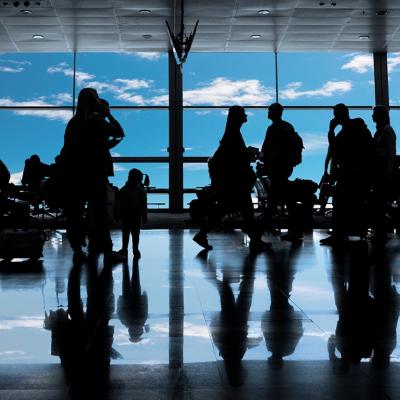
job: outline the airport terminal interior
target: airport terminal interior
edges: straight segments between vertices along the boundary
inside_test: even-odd
[[[375,104],[390,108],[391,126],[400,133],[400,3],[395,0],[200,0],[60,0],[14,1],[0,1],[0,159],[9,170],[7,187],[0,187],[0,332],[0,399],[280,399],[400,399],[400,348],[398,331],[400,306],[400,190],[396,190],[384,215],[387,232],[384,242],[370,240],[374,225],[368,225],[368,236],[350,233],[340,246],[321,246],[320,241],[332,233],[332,191],[327,196],[327,205],[322,206],[320,185],[328,144],[328,129],[336,103],[346,103],[353,118],[362,117],[373,135],[376,129],[371,116]],[[65,127],[77,110],[79,92],[87,86],[96,90],[126,134],[110,154],[114,171],[109,183],[120,189],[128,179],[129,169],[138,168],[151,179],[144,184],[148,201],[148,221],[142,224],[139,249],[128,247],[127,257],[109,259],[109,253],[83,256],[72,250],[67,232],[68,216],[53,200],[25,184],[23,170],[35,154],[50,168],[63,147]],[[242,228],[241,215],[232,209],[216,222],[207,237],[212,248],[205,249],[193,240],[202,225],[204,199],[211,194],[208,164],[224,132],[229,106],[240,105],[246,109],[247,121],[241,129],[246,145],[251,147],[253,168],[261,161],[259,152],[268,126],[267,107],[276,101],[284,105],[283,118],[293,124],[303,140],[302,158],[290,178],[313,188],[311,205],[302,198],[296,209],[304,223],[304,234],[296,240],[282,240],[280,235],[290,233],[291,215],[286,204],[277,206],[277,215],[267,220],[269,186],[259,174],[251,196],[257,223],[264,222],[262,239],[270,246],[251,246],[255,232]],[[114,251],[123,248],[121,225],[114,206],[110,233]],[[42,241],[39,253],[13,254],[14,238],[24,251]],[[96,219],[88,201],[87,221]],[[347,216],[358,215],[358,208],[347,210]]]

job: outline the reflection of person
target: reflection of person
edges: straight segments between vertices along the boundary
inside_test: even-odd
[[[67,221],[67,235],[74,253],[74,257],[78,259],[84,257],[82,250],[82,243],[84,242],[85,230],[82,229],[84,209],[87,202],[91,212],[91,222],[88,230],[89,238],[89,252],[95,254],[104,253],[109,260],[120,259],[119,255],[112,251],[112,244],[107,217],[107,187],[110,168],[109,149],[116,144],[116,140],[110,140],[124,137],[124,133],[120,125],[111,114],[107,105],[101,103],[96,91],[90,88],[84,88],[79,95],[76,113],[67,125],[64,140],[64,145],[60,155],[60,166],[64,178],[65,204],[64,211]]]
[[[348,107],[341,103],[333,107],[334,116],[329,125],[328,139],[336,174],[336,185],[332,203],[333,207],[332,222],[332,235],[319,242],[324,245],[342,244],[347,235],[358,235],[365,238],[366,232],[365,209],[368,195],[370,167],[372,152],[372,136],[365,123],[361,118],[350,119]],[[341,126],[341,130],[335,135],[336,126]]]
[[[68,281],[68,310],[60,309],[50,312],[45,321],[45,327],[52,331],[52,355],[59,356],[64,369],[65,379],[72,397],[82,398],[90,396],[103,395],[107,389],[109,375],[110,357],[116,358],[118,354],[112,347],[114,327],[109,326],[109,321],[114,310],[114,298],[112,290],[113,283],[111,266],[104,266],[103,270],[98,274],[96,261],[91,260],[88,265],[87,280],[87,299],[85,311],[81,293],[81,265],[74,265],[71,270]]]
[[[332,283],[334,291],[335,302],[338,312],[338,320],[336,328],[335,336],[330,338],[330,345],[336,348],[340,354],[340,358],[334,357],[334,348],[330,350],[330,358],[336,360],[336,366],[340,372],[346,372],[351,364],[358,364],[362,358],[370,358],[373,346],[372,340],[373,320],[372,314],[373,308],[373,300],[369,294],[369,280],[368,247],[367,243],[363,242],[357,242],[346,248],[334,248],[332,255],[333,264],[332,269]]]
[[[142,182],[143,180],[143,173],[135,168],[129,171],[128,180],[119,192],[119,197],[121,210],[122,228],[122,248],[118,253],[127,258],[128,250],[129,240],[130,234],[132,237],[132,243],[133,253],[135,258],[140,258],[139,243],[140,232],[141,224],[147,222],[147,196],[145,188]]]
[[[261,241],[262,231],[255,226],[253,203],[252,204],[251,192],[255,182],[256,176],[250,164],[250,156],[240,131],[242,125],[247,122],[247,116],[243,107],[239,106],[231,106],[229,110],[224,134],[220,142],[220,145],[214,155],[209,161],[209,169],[212,185],[219,195],[219,201],[224,214],[231,210],[240,211],[243,219],[243,230],[250,236],[250,250],[266,250],[271,245]],[[207,250],[211,250],[212,246],[208,242],[207,235],[212,226],[216,223],[214,216],[205,220],[201,227],[199,232],[193,237],[194,241]]]
[[[148,317],[148,297],[146,292],[141,290],[140,278],[138,260],[134,258],[131,281],[129,278],[129,267],[127,262],[124,262],[123,267],[122,295],[119,297],[117,305],[117,312],[121,321],[128,329],[130,341],[135,342],[140,341],[143,333],[148,330],[148,326],[145,324]]]
[[[248,349],[259,343],[252,343],[248,337],[248,322],[254,287],[255,259],[251,254],[244,259],[243,268],[241,272],[240,280],[239,293],[236,300],[231,285],[230,269],[224,269],[222,280],[218,279],[215,265],[211,260],[204,265],[204,271],[209,281],[216,286],[220,297],[221,311],[213,317],[210,326],[211,333],[213,341],[219,351],[219,353],[224,360],[228,378],[232,386],[241,386],[243,378],[242,373],[241,360]]]
[[[265,312],[262,319],[262,328],[267,348],[271,353],[269,360],[270,366],[278,368],[282,367],[283,363],[283,357],[293,354],[299,341],[303,334],[302,314],[294,309],[289,301],[296,270],[294,263],[300,249],[299,245],[293,244],[289,250],[273,251],[268,252],[267,276],[268,286],[271,298],[270,310]]]

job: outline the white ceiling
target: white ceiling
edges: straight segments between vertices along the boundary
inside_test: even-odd
[[[400,0],[333,0],[323,0],[185,0],[185,24],[188,31],[192,30],[195,20],[200,19],[198,31],[193,43],[192,51],[319,51],[400,51]],[[175,11],[177,23],[180,15],[180,0],[44,0],[30,1],[30,6],[24,5],[24,0],[16,8],[14,0],[0,0],[0,52],[52,52],[85,51],[166,51],[169,45],[165,24],[166,19],[173,24]],[[259,15],[258,11],[264,9],[270,10],[270,15]],[[139,14],[140,9],[152,10],[150,14]],[[45,37],[39,40],[31,38],[37,33]],[[375,14],[381,10],[387,10],[386,15],[380,16]],[[261,34],[261,39],[250,39],[253,34]],[[359,35],[370,35],[368,40],[360,40]],[[33,14],[23,14],[21,10],[30,9]],[[151,39],[144,39],[141,35],[152,35]]]

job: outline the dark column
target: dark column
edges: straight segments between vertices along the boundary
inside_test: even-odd
[[[375,92],[375,105],[384,105],[389,106],[389,91],[388,78],[387,57],[387,53],[373,53],[374,61],[374,70]]]
[[[171,213],[179,213],[183,211],[183,124],[183,104],[182,81],[182,73],[180,68],[176,63],[173,53],[169,51],[169,150],[169,208]]]

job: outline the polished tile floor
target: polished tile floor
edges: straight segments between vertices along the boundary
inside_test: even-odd
[[[240,232],[211,234],[214,251],[205,254],[191,239],[194,232],[187,230],[149,230],[141,233],[142,258],[136,262],[130,256],[127,263],[105,266],[101,258],[79,265],[74,265],[64,232],[53,232],[45,246],[43,262],[31,263],[21,260],[0,264],[0,399],[126,398],[177,399],[400,399],[400,346],[397,342],[397,327],[400,308],[400,239],[393,238],[384,249],[375,249],[365,243],[352,242],[340,250],[319,246],[318,241],[326,234],[319,230],[307,236],[302,244],[292,245],[273,237],[265,237],[273,243],[272,249],[266,253],[250,255],[245,239]],[[113,234],[114,247],[119,248],[122,236],[117,230]]]

